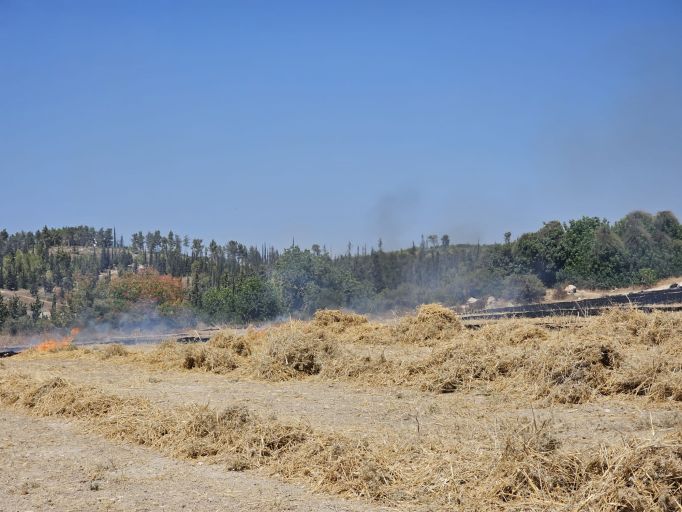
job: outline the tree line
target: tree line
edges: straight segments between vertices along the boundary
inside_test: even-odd
[[[11,295],[0,299],[0,329],[16,332],[66,326],[91,321],[118,323],[155,316],[170,322],[246,322],[269,319],[286,314],[306,316],[320,308],[350,308],[368,312],[410,308],[425,302],[439,302],[449,305],[460,305],[470,297],[495,297],[519,303],[538,301],[551,286],[559,289],[569,282],[580,287],[603,288],[650,284],[663,277],[682,274],[682,225],[669,210],[654,215],[636,210],[614,223],[593,216],[565,222],[547,221],[539,230],[514,238],[506,232],[502,243],[488,244],[452,243],[448,235],[429,234],[405,249],[385,251],[381,241],[369,249],[349,244],[342,254],[331,255],[324,246],[276,248],[248,246],[233,240],[223,245],[169,232],[134,232],[128,243],[112,229],[81,226],[12,233],[0,230],[0,289],[8,291],[28,290],[31,303]]]

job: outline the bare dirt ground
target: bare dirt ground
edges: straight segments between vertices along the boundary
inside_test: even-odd
[[[450,311],[433,307],[389,325],[374,324],[354,315],[331,312],[310,322],[296,322],[260,331],[221,333],[204,345],[164,344],[129,348],[106,346],[49,352],[30,352],[0,361],[0,510],[461,510],[502,511],[599,510],[680,512],[682,501],[682,314],[615,312],[605,317],[560,324],[550,330],[533,321],[500,321],[473,332],[464,330]]]

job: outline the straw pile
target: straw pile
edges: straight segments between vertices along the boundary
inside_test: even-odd
[[[508,354],[498,350],[494,344],[475,343],[470,340],[458,340],[446,347],[436,350],[424,361],[417,362],[410,365],[405,369],[400,379],[400,383],[416,385],[423,390],[444,393],[449,393],[459,390],[467,390],[480,383],[493,381],[499,377],[508,375],[518,367],[520,359],[512,354]]]
[[[219,348],[202,345],[188,345],[169,340],[160,344],[151,352],[141,358],[144,363],[163,369],[176,369],[201,370],[221,374],[231,372],[240,366],[241,358],[228,348]]]
[[[418,307],[416,316],[409,316],[402,319],[395,328],[396,340],[403,343],[432,345],[439,341],[452,339],[456,335],[462,331],[463,326],[457,315],[450,309],[438,304],[428,304]]]
[[[334,310],[323,309],[316,312],[313,317],[313,324],[320,327],[327,327],[334,332],[342,332],[352,326],[363,325],[368,323],[367,317],[358,314]]]
[[[424,390],[447,393],[482,386],[493,392],[531,396],[549,403],[583,403],[600,396],[623,394],[646,396],[652,400],[682,401],[682,353],[674,336],[656,333],[656,319],[648,321],[647,329],[629,340],[627,345],[613,343],[608,329],[601,326],[598,335],[591,335],[589,330],[596,327],[588,325],[578,336],[569,330],[552,332],[537,326],[522,327],[515,322],[485,327],[475,334],[458,336],[452,341],[441,344],[425,359],[404,367],[395,382],[405,385],[416,385]],[[655,336],[663,344],[652,347],[648,345]],[[623,327],[616,324],[615,331]]]
[[[245,334],[239,334],[233,331],[227,330],[223,330],[212,336],[206,345],[208,348],[225,349],[239,356],[244,357],[250,356],[258,342],[260,336],[256,331],[250,330]]]
[[[614,308],[600,316],[593,318],[587,323],[587,331],[593,335],[606,335],[623,344],[639,344],[653,346],[664,344],[676,338],[678,339],[682,330],[682,315],[678,313],[655,312],[648,314],[633,308]]]
[[[309,334],[320,339],[325,339],[340,343],[376,343],[381,344],[393,342],[391,330],[385,325],[370,321],[363,315],[335,310],[319,310],[314,315],[312,321],[303,323],[300,327]]]
[[[290,324],[272,330],[267,333],[264,340],[264,349],[255,363],[255,371],[257,376],[269,380],[282,380],[290,378],[307,376],[319,374],[324,365],[338,355],[338,344],[318,337],[313,334],[300,322],[291,322]]]
[[[529,424],[509,431],[499,463],[487,480],[495,496],[517,510],[529,508],[547,510],[564,509],[566,504],[577,510],[616,510],[638,512],[679,510],[682,499],[682,446],[679,432],[657,442],[628,440],[621,446],[606,447],[586,453],[561,450],[559,444],[546,430],[546,425]]]
[[[499,463],[486,480],[494,496],[514,510],[611,510],[634,512],[660,511],[669,512],[680,510],[682,502],[682,430],[678,431],[657,442],[626,440],[624,445],[607,447],[588,452],[572,452],[560,449],[560,444],[546,431],[546,425],[527,424],[509,430]]]
[[[508,345],[531,344],[536,346],[541,342],[546,341],[550,336],[549,331],[543,327],[526,320],[511,319],[506,321],[490,323],[481,327],[476,336],[488,342],[492,342],[502,345]]]

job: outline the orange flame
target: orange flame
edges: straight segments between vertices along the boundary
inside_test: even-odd
[[[80,331],[79,327],[71,328],[70,335],[59,339],[48,339],[40,343],[34,347],[35,350],[41,352],[54,352],[59,350],[63,350],[71,347],[73,341]]]

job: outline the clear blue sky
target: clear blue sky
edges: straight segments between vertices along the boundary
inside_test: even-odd
[[[499,241],[507,229],[516,235],[540,227],[543,221],[593,215],[613,220],[634,209],[682,211],[682,1],[496,2],[418,1],[260,2],[46,1],[0,0],[0,226],[13,230],[79,224],[114,226],[122,233],[159,228],[225,242],[231,238],[254,244],[323,243],[339,252],[348,242],[373,244],[382,236],[387,246],[407,245],[424,233],[449,233],[453,241]]]

